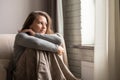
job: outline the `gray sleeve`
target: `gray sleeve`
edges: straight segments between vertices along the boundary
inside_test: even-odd
[[[35,37],[43,39],[51,42],[55,44],[60,45],[62,42],[61,37],[56,34],[43,34],[37,33],[36,32]]]
[[[48,41],[38,38],[37,38],[33,36],[31,36],[25,33],[18,33],[16,37],[16,42],[15,40],[16,45],[19,45],[24,47],[37,49],[42,50],[54,52],[57,52],[57,45]]]

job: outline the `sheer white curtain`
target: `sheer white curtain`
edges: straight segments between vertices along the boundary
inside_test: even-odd
[[[117,35],[120,33],[119,18],[119,0],[96,0],[96,26],[95,35],[96,33],[95,38],[95,53],[94,51],[95,56],[94,61],[95,61],[94,70],[95,68],[94,76],[94,80],[119,80],[120,78],[119,79],[120,73],[120,66],[119,62],[120,64],[120,59],[119,59],[120,57],[119,52],[120,54],[120,49],[118,49],[118,47],[120,48],[120,37]]]
[[[96,70],[94,70],[95,72],[94,74],[95,76],[94,75],[95,79],[93,80],[108,80],[108,43],[107,45],[108,41],[107,43],[108,38],[108,34],[107,36],[108,30],[107,31],[108,27],[108,9],[107,0],[96,0],[96,26],[95,35],[96,33],[95,38],[95,50],[94,54],[95,58],[94,60],[95,64],[94,69]]]
[[[62,34],[63,35],[64,34],[63,31],[64,33],[63,29],[64,31],[63,26],[63,11],[62,0],[57,0],[57,21],[58,25],[57,23],[58,28],[58,32]]]

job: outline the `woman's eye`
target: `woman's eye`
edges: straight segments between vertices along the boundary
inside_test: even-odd
[[[38,22],[38,24],[42,24],[42,22]]]

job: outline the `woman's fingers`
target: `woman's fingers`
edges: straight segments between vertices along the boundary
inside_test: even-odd
[[[64,48],[62,46],[58,46],[58,54],[61,55],[64,53]]]
[[[35,32],[31,29],[26,29],[22,30],[18,30],[18,32],[21,32],[30,33],[30,35],[34,36],[35,34]]]

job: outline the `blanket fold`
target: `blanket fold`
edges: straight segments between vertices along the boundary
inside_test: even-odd
[[[15,80],[80,80],[78,79],[72,74],[68,68],[64,63],[61,57],[55,53],[54,53],[43,51],[32,49],[26,49],[24,53],[21,56],[18,62],[17,61],[16,71],[14,72]]]

